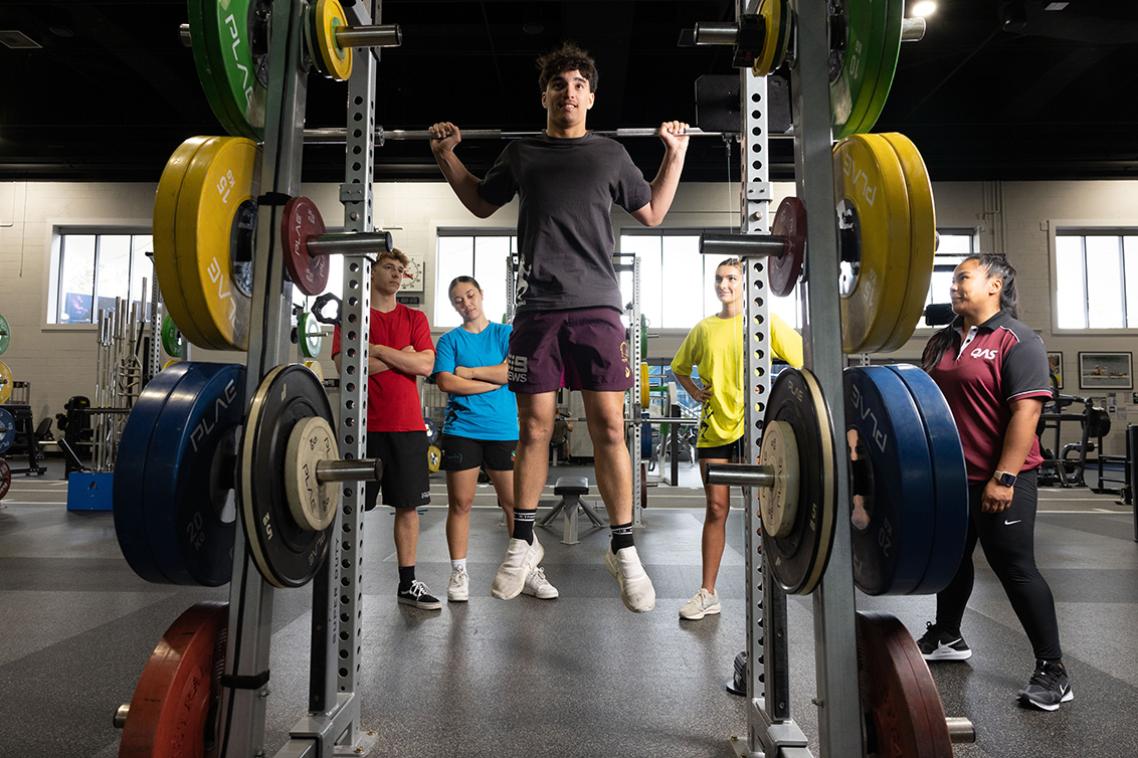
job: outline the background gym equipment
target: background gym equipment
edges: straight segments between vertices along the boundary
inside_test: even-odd
[[[5,458],[0,457],[0,501],[9,492],[12,479],[12,472],[10,467]]]
[[[587,477],[562,476],[557,478],[554,484],[554,495],[560,498],[537,523],[538,527],[548,528],[558,515],[563,516],[562,544],[574,545],[579,543],[578,511],[584,513],[591,524],[593,530],[602,528],[606,523],[593,512],[594,508],[580,499],[588,493],[589,486]]]
[[[700,254],[705,255],[731,257],[763,255],[769,259],[771,292],[776,296],[783,297],[790,295],[797,285],[805,257],[806,227],[805,208],[797,198],[788,197],[781,202],[777,210],[771,234],[759,235],[725,234],[701,234],[700,239]]]
[[[2,355],[9,349],[11,342],[11,328],[9,323],[2,313],[0,315],[0,355]]]
[[[14,379],[12,371],[8,365],[0,360],[0,404],[7,403],[11,399],[14,388]]]

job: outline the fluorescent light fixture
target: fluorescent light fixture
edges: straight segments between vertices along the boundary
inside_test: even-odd
[[[1055,12],[1064,10],[1069,4],[1069,2],[1060,2],[1050,2],[1044,7],[1044,11],[1050,11]]]
[[[21,31],[17,30],[0,30],[0,43],[11,49],[35,49],[43,47],[40,44]]]
[[[919,0],[911,6],[910,15],[913,17],[928,17],[933,15],[937,9],[937,3],[933,0]]]

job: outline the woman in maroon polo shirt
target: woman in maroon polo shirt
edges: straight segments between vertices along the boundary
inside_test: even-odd
[[[1035,431],[1044,400],[1051,394],[1046,352],[1040,337],[1018,319],[1015,271],[1003,255],[970,255],[955,268],[951,292],[954,322],[930,338],[921,362],[943,392],[956,420],[965,454],[970,490],[970,524],[964,558],[950,585],[937,595],[937,618],[918,643],[926,661],[965,660],[972,655],[959,630],[974,579],[972,556],[977,540],[1005,590],[1034,650],[1037,665],[1026,687],[1018,693],[1022,702],[1051,712],[1074,697],[1063,662],[1053,597],[1034,560],[1034,528],[1037,505],[1036,471],[1042,459]]]

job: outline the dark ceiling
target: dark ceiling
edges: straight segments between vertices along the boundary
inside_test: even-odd
[[[1136,177],[1138,171],[1138,3],[1131,0],[1070,0],[1062,10],[1044,11],[1050,0],[941,0],[923,42],[904,45],[892,93],[875,131],[905,131],[921,148],[935,180]],[[729,48],[677,48],[678,31],[697,22],[734,19],[731,0],[640,0],[516,1],[384,0],[383,21],[402,26],[403,46],[383,53],[379,71],[377,121],[388,128],[421,128],[438,119],[453,120],[461,126],[536,130],[544,126],[533,59],[563,39],[575,40],[595,54],[601,74],[597,103],[588,120],[592,127],[649,126],[671,118],[694,120],[693,83],[703,73],[731,74]],[[0,47],[0,178],[156,181],[169,154],[187,135],[220,133],[199,85],[190,51],[179,43],[178,26],[187,18],[184,0],[6,2],[0,5],[0,29],[20,29],[43,48],[24,51]],[[377,179],[437,179],[426,144],[392,143],[377,151]],[[311,77],[307,115],[309,126],[342,126],[346,86]],[[722,142],[703,138],[689,151],[685,180],[724,180],[728,166]],[[307,147],[305,179],[333,180],[342,168],[342,147]],[[460,153],[476,173],[490,164],[502,143],[465,144]],[[651,177],[662,150],[655,139],[630,142],[633,155]],[[782,139],[771,146],[776,178],[790,177],[790,143]]]

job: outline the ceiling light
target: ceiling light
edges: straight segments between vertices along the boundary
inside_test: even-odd
[[[0,43],[11,49],[37,49],[43,46],[19,30],[0,30]]]
[[[1069,4],[1069,2],[1050,2],[1044,7],[1044,11],[1061,11],[1065,9]]]
[[[919,0],[911,6],[910,15],[913,17],[928,17],[934,14],[938,8],[935,0]]]

